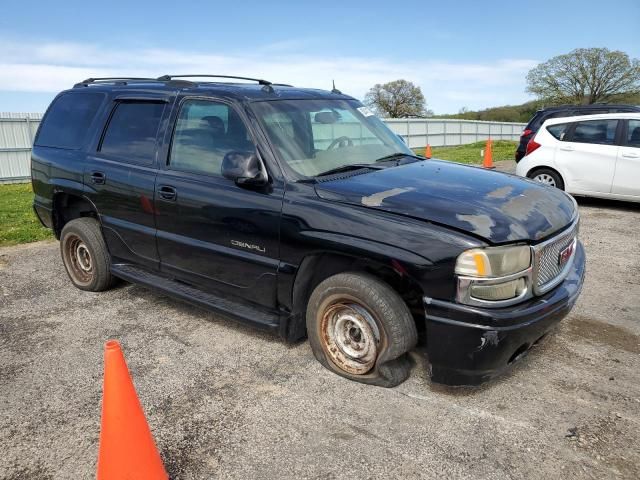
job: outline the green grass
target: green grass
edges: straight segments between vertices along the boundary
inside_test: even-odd
[[[432,147],[432,158],[452,161],[461,163],[478,164],[482,163],[483,158],[480,151],[485,148],[486,142],[482,141],[474,143],[456,146],[446,147]],[[518,143],[513,141],[493,141],[493,161],[509,160],[513,160]],[[419,155],[424,155],[424,148],[412,149]]]
[[[32,242],[45,239],[52,237],[51,231],[43,227],[40,223],[32,209],[33,197],[32,189],[30,184],[14,184],[0,185],[0,246],[4,246]]]

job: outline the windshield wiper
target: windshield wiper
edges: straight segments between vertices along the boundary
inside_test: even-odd
[[[377,170],[383,169],[386,167],[383,167],[371,164],[363,164],[357,163],[359,164],[349,164],[327,170],[316,175],[316,177],[324,176],[358,169],[367,168]]]
[[[402,157],[407,157],[414,158],[420,160],[424,160],[425,158],[416,155],[398,152],[397,152],[382,157],[376,160],[375,161],[374,163],[392,160],[401,158]]]

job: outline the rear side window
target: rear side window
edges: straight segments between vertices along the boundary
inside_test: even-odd
[[[581,143],[602,144],[613,145],[615,138],[618,120],[591,120],[587,121],[577,122],[571,141]]]
[[[561,124],[551,125],[547,127],[547,131],[556,139],[561,141],[565,140],[565,136],[567,129],[570,124],[566,123]]]
[[[155,152],[157,134],[165,104],[153,102],[121,102],[116,105],[102,140],[99,150],[103,154],[116,157],[122,162],[149,165],[153,163]]]
[[[629,120],[628,123],[627,136],[626,141],[626,145],[640,148],[640,120]]]
[[[81,148],[85,140],[91,124],[104,98],[103,94],[96,92],[84,92],[82,93],[67,93],[56,98],[46,114],[34,143],[38,146],[52,147],[66,149],[77,149]]]

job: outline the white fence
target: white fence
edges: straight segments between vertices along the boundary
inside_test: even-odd
[[[484,140],[490,136],[495,140],[518,140],[525,123],[492,122],[451,119],[384,119],[385,123],[397,134],[404,138],[410,148],[423,147],[428,144],[432,146],[454,146]],[[42,116],[41,114],[10,113],[0,113],[0,183],[15,182],[28,180],[30,176],[30,157],[33,140]]]
[[[490,137],[494,140],[510,140],[517,141],[526,124],[522,123],[494,122],[452,119],[384,119],[385,123],[397,134],[403,137],[411,148],[425,147],[428,143],[432,146],[452,146],[466,144],[484,140]]]
[[[42,114],[10,113],[0,113],[0,183],[8,183],[28,180],[30,177],[30,164],[31,148]]]

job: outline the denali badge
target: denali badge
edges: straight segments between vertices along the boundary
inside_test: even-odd
[[[561,251],[560,252],[558,258],[558,265],[560,266],[564,266],[568,261],[570,259],[573,252],[574,251],[575,241],[572,241],[568,246]]]
[[[251,250],[255,250],[261,253],[265,253],[265,248],[258,245],[252,244],[231,239],[233,240],[230,241],[232,245],[243,248]]]

